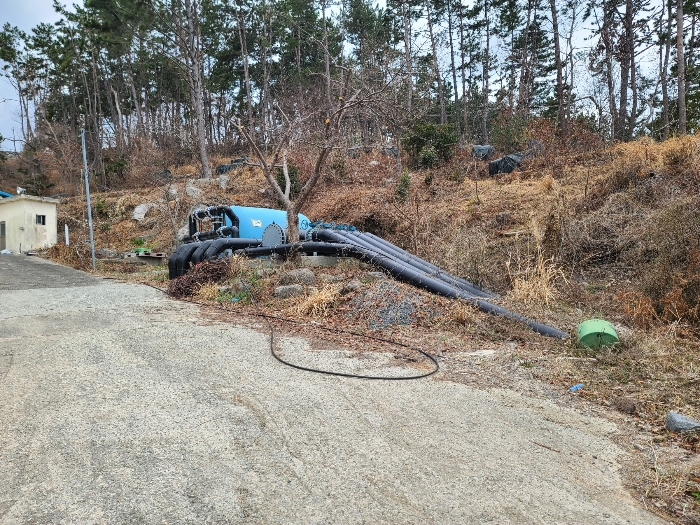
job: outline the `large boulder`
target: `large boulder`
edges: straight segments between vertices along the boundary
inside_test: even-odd
[[[672,432],[696,431],[700,429],[700,421],[695,420],[678,413],[671,411],[667,415],[665,425],[668,430]]]
[[[200,199],[202,196],[202,190],[195,185],[195,181],[191,179],[187,183],[185,190],[186,195],[194,199]]]
[[[274,289],[274,296],[281,299],[286,298],[297,296],[303,294],[303,287],[298,284],[293,284],[291,285],[279,286]]]
[[[143,220],[150,209],[157,205],[154,203],[144,203],[136,206],[131,217],[135,220],[139,222]]]
[[[312,285],[316,283],[316,278],[314,273],[309,268],[303,268],[299,269],[293,270],[287,272],[281,273],[278,278],[278,283],[281,285],[300,284],[307,285]]]

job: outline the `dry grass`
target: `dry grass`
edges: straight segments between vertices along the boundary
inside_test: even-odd
[[[60,244],[55,245],[44,252],[44,256],[58,263],[85,271],[92,271],[92,260],[90,246],[88,243],[74,242],[70,245]]]
[[[198,293],[208,285],[224,283],[231,278],[229,262],[223,258],[218,260],[201,263],[194,267],[186,275],[170,281],[167,291],[168,295],[178,298],[185,297],[190,297]]]
[[[518,275],[513,277],[512,284],[512,288],[508,295],[510,299],[526,304],[531,304],[536,303],[548,306],[556,300],[560,295],[556,285],[557,280],[565,279],[563,272],[553,264],[552,260],[545,260],[540,249],[533,266],[528,266],[518,272]]]
[[[206,282],[200,284],[194,295],[197,299],[205,301],[215,301],[219,294],[219,284],[214,282]]]
[[[481,321],[480,320],[482,315],[476,307],[469,303],[464,301],[456,300],[451,305],[446,316],[450,322],[459,326],[469,326]]]
[[[293,308],[294,313],[301,316],[324,317],[337,305],[340,299],[340,291],[342,286],[334,284],[328,284],[319,289],[314,289],[306,296]]]

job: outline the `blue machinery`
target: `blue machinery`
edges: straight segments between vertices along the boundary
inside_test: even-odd
[[[542,335],[559,338],[568,338],[570,334],[540,323],[490,302],[496,295],[450,273],[370,233],[360,232],[353,227],[311,222],[306,216],[299,214],[299,240],[291,243],[286,237],[286,212],[272,209],[237,206],[214,206],[194,211],[190,218],[190,235],[185,239],[185,243],[177,248],[168,261],[170,279],[185,275],[191,265],[230,254],[254,257],[289,254],[292,250],[300,253],[350,257],[381,267],[396,279],[446,297],[467,301],[485,312],[521,322]],[[211,229],[204,232],[198,230],[206,219],[211,223]]]

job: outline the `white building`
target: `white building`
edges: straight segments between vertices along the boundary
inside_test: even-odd
[[[16,254],[35,249],[53,246],[57,241],[57,206],[60,201],[56,199],[26,195],[22,194],[3,198],[0,194],[0,250],[7,249]]]

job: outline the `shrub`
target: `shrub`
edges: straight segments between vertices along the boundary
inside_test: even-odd
[[[422,166],[428,168],[432,168],[436,164],[437,160],[437,152],[433,146],[425,146],[420,153],[420,161]]]
[[[437,160],[446,161],[450,159],[453,153],[453,146],[458,142],[458,137],[452,124],[440,125],[424,122],[416,122],[403,139],[403,144],[410,156],[413,162],[423,164],[423,150],[430,147],[434,152],[434,164]]]
[[[396,190],[396,195],[397,199],[403,202],[408,195],[411,181],[408,174],[405,170],[400,179],[399,184]]]

